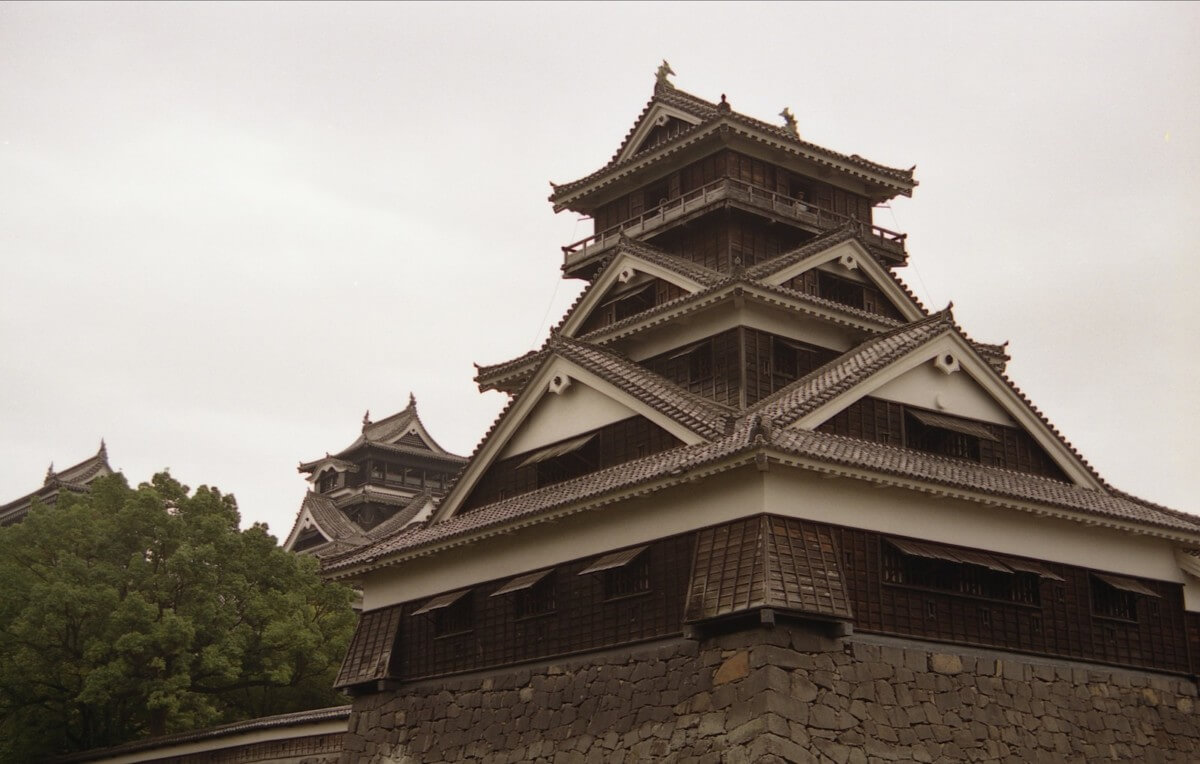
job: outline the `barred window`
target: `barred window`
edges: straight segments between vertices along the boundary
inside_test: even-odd
[[[649,559],[645,555],[621,567],[604,571],[604,593],[605,599],[612,599],[650,591]]]
[[[883,544],[881,574],[884,582],[942,591],[976,597],[1033,605],[1040,605],[1041,575],[1036,572],[1041,566],[1013,561],[1013,565],[1028,567],[1032,570],[1018,570],[990,555],[965,551],[958,552],[930,544],[896,540]],[[1052,577],[1048,570],[1042,572],[1047,577]]]

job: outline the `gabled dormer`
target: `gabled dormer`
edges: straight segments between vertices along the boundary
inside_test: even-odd
[[[1101,479],[958,329],[949,309],[863,343],[810,375],[761,402],[759,411],[773,426],[808,430],[860,439],[962,461],[1053,478],[1095,491],[1104,488]]]

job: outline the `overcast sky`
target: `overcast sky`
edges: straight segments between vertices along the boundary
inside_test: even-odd
[[[189,485],[210,484],[237,495],[245,523],[263,521],[284,538],[306,490],[296,464],[345,447],[356,437],[366,408],[376,420],[401,409],[414,392],[424,424],[445,448],[468,455],[504,404],[502,394],[477,392],[472,364],[503,361],[538,346],[581,288],[559,278],[560,246],[591,233],[590,221],[551,212],[548,181],[569,182],[605,164],[652,93],[654,69],[666,57],[678,87],[774,123],[787,104],[806,140],[893,166],[917,166],[918,190],[875,214],[878,224],[909,233],[911,265],[899,272],[930,309],[953,300],[957,319],[976,340],[1011,341],[1011,377],[1110,483],[1144,498],[1200,513],[1195,476],[1200,460],[1197,340],[1197,237],[1200,227],[1200,4],[532,4],[88,4],[0,2],[0,504],[38,487],[51,460],[61,468],[89,456],[106,437],[111,461],[136,484],[164,467]]]

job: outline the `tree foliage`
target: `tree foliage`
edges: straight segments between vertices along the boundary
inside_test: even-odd
[[[0,760],[21,761],[259,716],[334,705],[345,700],[332,690],[332,681],[354,625],[351,590],[319,580],[314,559],[284,552],[261,524],[241,531],[235,500],[213,488],[201,487],[193,493],[166,474],[132,490],[120,475],[96,481],[87,495],[63,494],[55,506],[33,508],[23,522],[0,530]]]

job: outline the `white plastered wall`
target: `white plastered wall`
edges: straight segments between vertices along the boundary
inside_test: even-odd
[[[1016,424],[1005,410],[964,371],[960,370],[950,374],[942,373],[930,361],[915,368],[871,392],[871,396],[964,417],[1010,426]]]
[[[634,416],[635,412],[623,404],[579,381],[573,380],[571,385],[562,393],[544,395],[497,458],[523,453]]]
[[[733,471],[552,522],[525,528],[513,533],[450,550],[433,557],[417,558],[371,574],[364,580],[363,610],[371,610],[542,568],[761,512],[763,498],[761,473],[749,466]]]
[[[765,486],[765,510],[769,512],[1001,553],[1063,563],[1117,573],[1183,583],[1183,575],[1176,562],[1171,541],[1100,527],[1089,527],[1073,521],[1039,516],[1009,508],[987,506],[954,498],[942,498],[901,488],[878,487],[860,480],[821,477],[815,473],[796,469],[772,469]]]
[[[1127,575],[1189,584],[1184,596],[1188,608],[1200,610],[1200,582],[1187,581],[1175,560],[1172,542],[1154,538],[950,498],[941,498],[901,488],[882,487],[849,478],[826,477],[803,469],[774,465],[766,473],[749,466],[708,478],[480,542],[371,573],[364,583],[364,609],[370,610],[457,589],[764,512],[1085,567]]]

